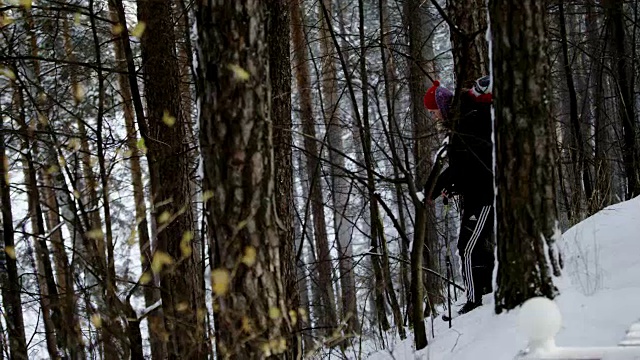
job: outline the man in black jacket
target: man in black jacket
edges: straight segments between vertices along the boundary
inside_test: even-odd
[[[467,302],[459,311],[460,315],[469,312],[482,304],[482,295],[492,292],[492,276],[494,265],[493,243],[492,241],[494,217],[493,206],[494,194],[491,102],[491,87],[489,76],[478,80],[472,89],[464,90],[460,95],[460,111],[457,119],[453,119],[450,112],[453,94],[436,81],[424,96],[424,105],[449,132],[449,142],[447,146],[447,154],[449,165],[439,176],[431,196],[432,200],[441,195],[445,196],[460,195],[462,204],[462,221],[457,245],[462,266],[462,272],[467,293]]]

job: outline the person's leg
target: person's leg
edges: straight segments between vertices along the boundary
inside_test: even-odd
[[[472,250],[471,257],[471,261],[473,273],[473,282],[477,291],[477,297],[493,292],[492,286],[494,262],[494,247],[492,238],[493,230],[493,221],[494,215],[492,205],[482,207],[486,217],[484,223],[477,236],[476,244]]]
[[[491,206],[484,206],[480,207],[475,207],[466,212],[463,217],[458,245],[459,252],[460,254],[467,293],[467,299],[469,303],[481,304],[484,278],[478,272],[479,266],[478,249],[484,247],[481,241],[479,244],[480,236],[486,228],[492,226],[488,221],[491,214]]]

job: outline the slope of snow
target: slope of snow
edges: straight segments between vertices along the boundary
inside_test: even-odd
[[[554,279],[561,294],[555,300],[562,315],[562,326],[556,338],[556,345],[576,347],[615,346],[623,339],[628,328],[640,319],[640,197],[608,207],[566,231],[560,244],[565,264],[562,277]],[[427,348],[415,353],[412,347],[413,339],[408,339],[393,346],[393,351],[378,351],[367,357],[374,360],[391,359],[513,359],[517,353],[527,347],[527,339],[518,326],[518,316],[520,309],[498,315],[493,312],[493,295],[486,295],[483,300],[484,305],[470,313],[453,320],[451,330],[444,321],[436,317],[434,335],[430,334]]]

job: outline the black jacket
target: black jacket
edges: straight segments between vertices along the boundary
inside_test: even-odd
[[[452,194],[462,195],[465,204],[493,204],[494,189],[493,180],[493,161],[491,103],[476,102],[472,94],[466,92],[461,95],[461,116],[455,128],[450,132],[447,153],[449,165],[439,176],[432,194],[433,199],[437,198],[444,190]]]

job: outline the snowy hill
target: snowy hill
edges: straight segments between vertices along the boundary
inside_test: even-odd
[[[554,280],[562,294],[555,300],[562,314],[562,327],[556,339],[557,346],[616,346],[624,337],[629,326],[640,319],[640,196],[632,200],[606,208],[565,232],[560,247],[563,251],[565,266],[562,277]],[[373,360],[392,359],[454,359],[458,360],[477,359],[511,359],[527,345],[527,339],[519,332],[517,324],[519,309],[496,316],[493,310],[493,295],[487,295],[481,308],[454,320],[452,329],[448,329],[448,324],[438,318],[434,322],[435,337],[430,336],[428,348],[413,354],[412,338],[395,345],[392,351],[379,351],[368,357]]]

